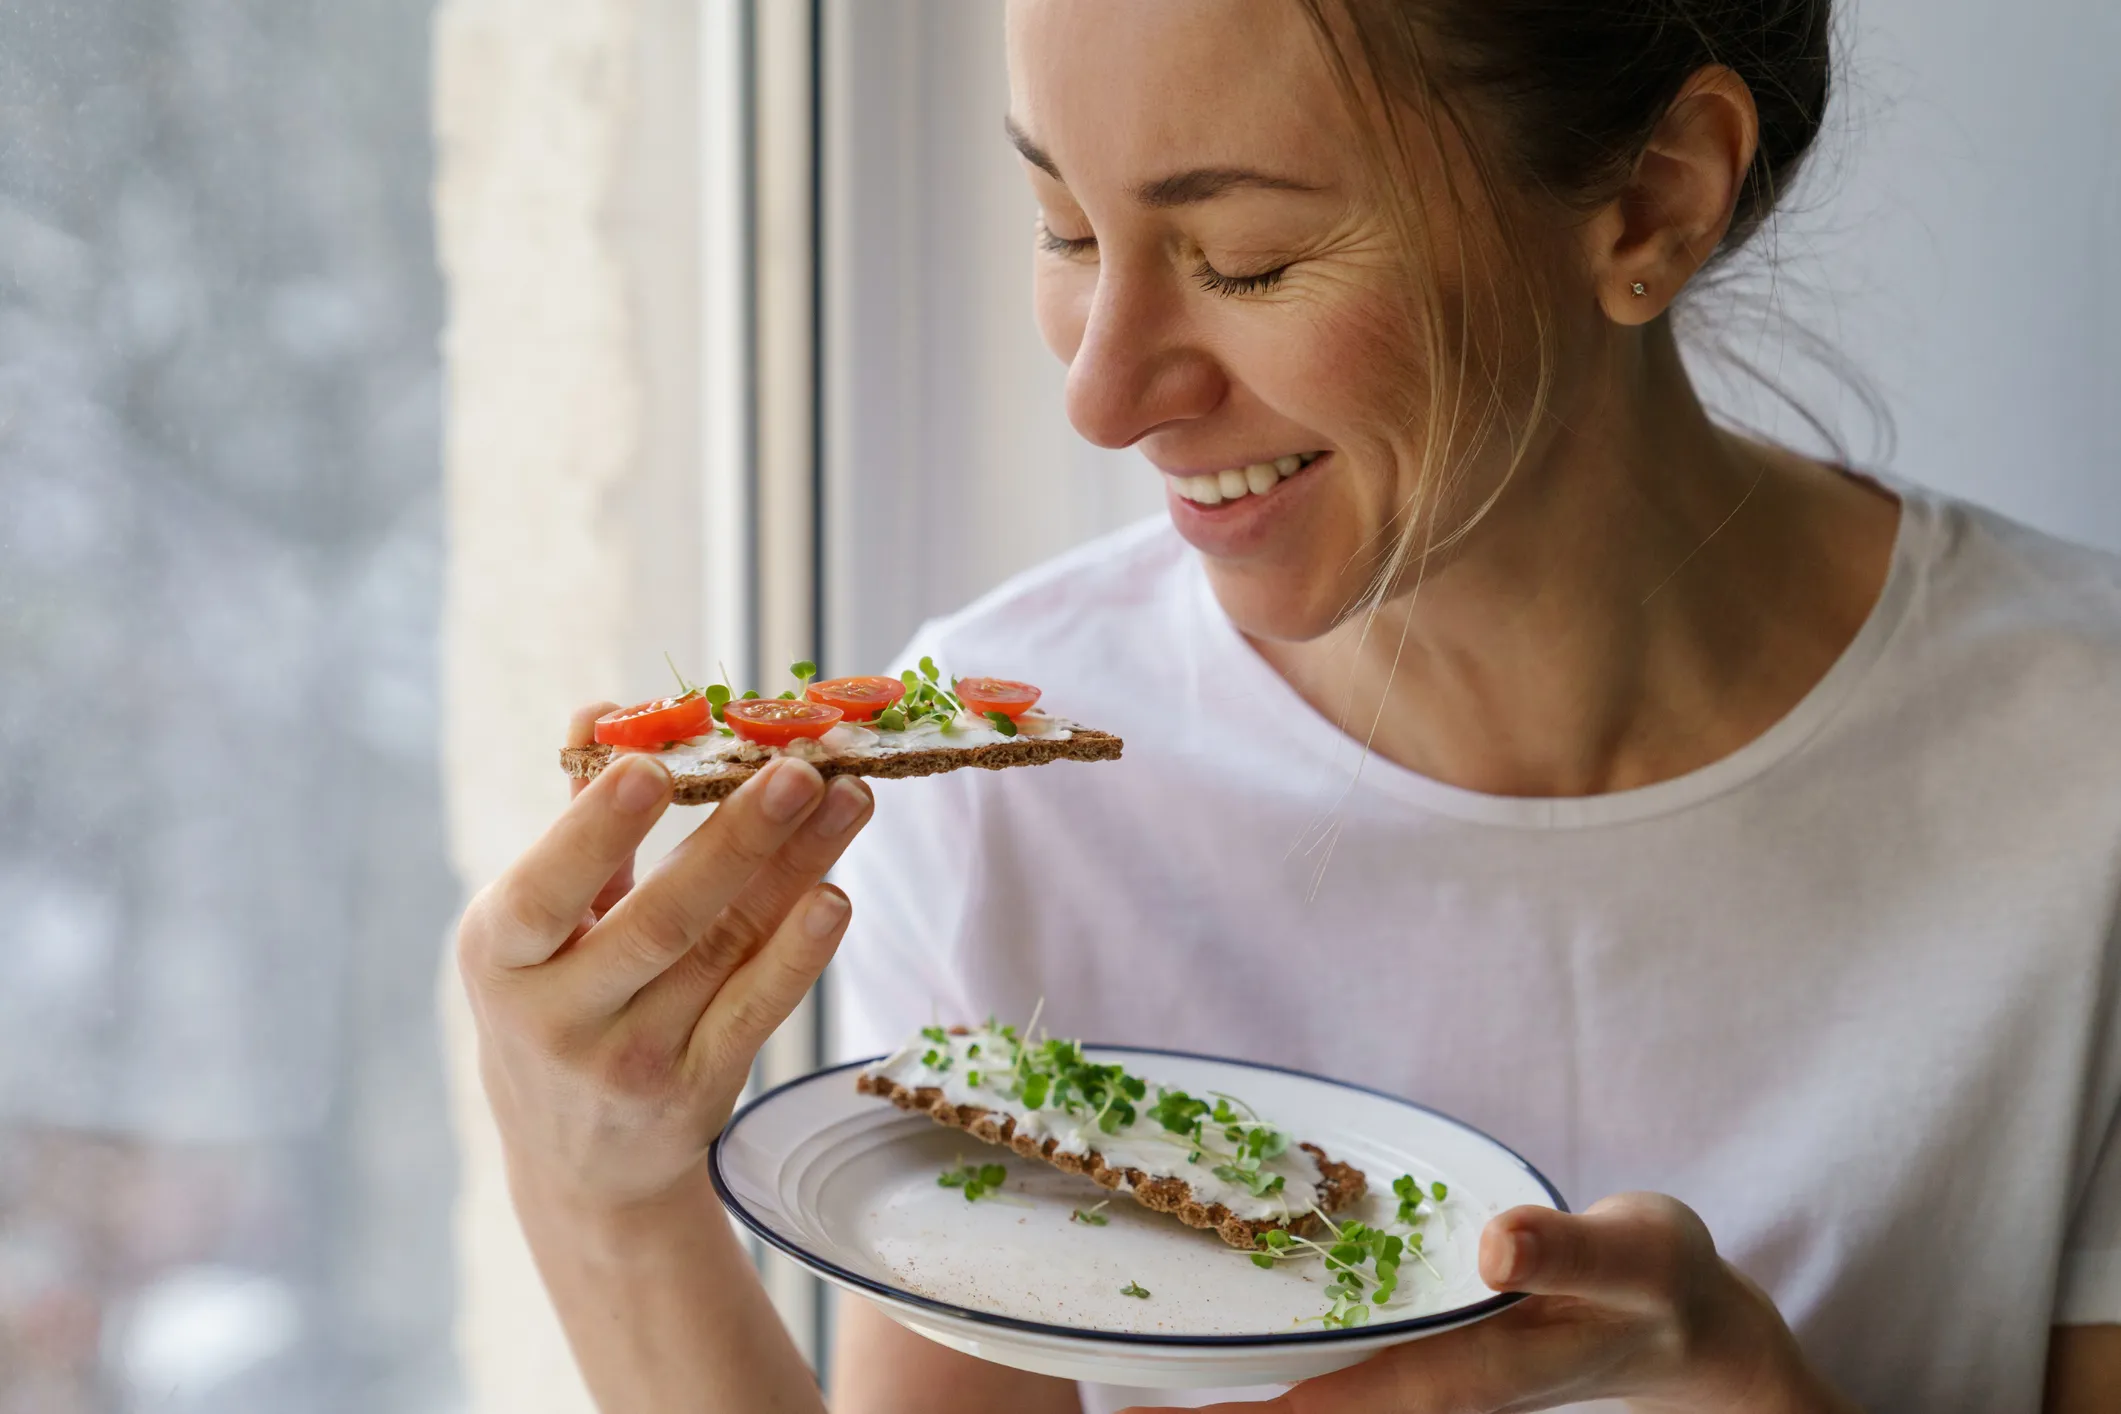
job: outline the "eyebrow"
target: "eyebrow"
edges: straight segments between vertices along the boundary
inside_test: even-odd
[[[1249,168],[1199,168],[1143,183],[1135,188],[1136,199],[1151,208],[1174,208],[1208,201],[1235,190],[1272,190],[1310,193],[1321,189],[1306,183]],[[1055,161],[1027,135],[1012,117],[1005,117],[1005,133],[1021,157],[1057,180],[1064,180]]]

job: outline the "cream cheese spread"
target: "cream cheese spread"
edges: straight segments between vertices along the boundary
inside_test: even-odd
[[[903,731],[887,731],[872,726],[842,722],[817,739],[800,739],[784,747],[766,746],[718,731],[658,750],[637,753],[655,755],[673,775],[710,773],[729,763],[759,763],[780,755],[794,755],[814,763],[834,759],[871,759],[939,749],[962,749],[1020,739],[1056,741],[1069,739],[1075,723],[1032,711],[1017,719],[1017,737],[1006,736],[984,718],[961,712],[949,724],[924,723]]]
[[[1012,1094],[1019,1089],[1013,1067],[1018,1043],[997,1028],[980,1028],[964,1034],[922,1035],[868,1072],[909,1088],[938,1087],[952,1104],[978,1106],[1016,1119],[1016,1132],[1041,1140],[1055,1138],[1058,1151],[1079,1154],[1094,1150],[1111,1166],[1137,1169],[1150,1176],[1185,1180],[1201,1203],[1221,1203],[1241,1219],[1283,1222],[1309,1212],[1317,1202],[1323,1176],[1312,1156],[1291,1141],[1284,1152],[1259,1164],[1260,1173],[1283,1179],[1279,1191],[1259,1197],[1241,1183],[1215,1174],[1235,1157],[1219,1125],[1207,1123],[1203,1143],[1167,1130],[1149,1111],[1165,1091],[1149,1080],[1148,1099],[1136,1106],[1136,1117],[1108,1134],[1090,1113],[1075,1114],[1051,1106],[1030,1108]]]

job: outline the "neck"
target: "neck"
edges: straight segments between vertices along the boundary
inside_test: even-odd
[[[1710,764],[1765,731],[1817,683],[1859,629],[1883,586],[1898,511],[1891,498],[1822,465],[1716,429],[1697,399],[1666,324],[1651,327],[1612,378],[1549,419],[1557,429],[1522,467],[1477,529],[1380,607],[1309,643],[1257,643],[1262,654],[1316,707],[1385,758],[1456,786],[1505,796],[1581,796],[1646,785]]]

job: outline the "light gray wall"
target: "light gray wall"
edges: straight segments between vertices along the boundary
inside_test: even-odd
[[[2097,0],[1862,0],[1843,21],[1852,38],[1828,134],[1780,235],[1782,297],[1795,326],[1824,338],[1883,395],[1898,433],[1888,468],[2073,538],[2121,550],[2121,228],[2121,3]],[[1870,451],[1859,409],[1827,379],[1792,362],[1790,370],[1810,405],[1839,415],[1860,460]],[[1757,320],[1730,329],[1772,352]]]
[[[2121,549],[2121,431],[2109,413],[2121,389],[2121,3],[2105,0],[1864,0],[1844,14],[1844,85],[1817,160],[1775,237],[1772,281],[1759,264],[1737,272],[1752,298],[1735,306],[1704,298],[1694,320],[1777,372],[1810,408],[1837,424],[1855,460],[1969,497],[2064,534]],[[1039,344],[1029,314],[1031,199],[999,131],[1007,94],[995,0],[828,0],[826,71],[828,667],[852,672],[880,664],[923,617],[955,607],[1020,568],[1160,504],[1157,483],[1135,457],[1087,448],[1061,415],[1061,368]],[[1820,339],[1877,388],[1891,411],[1898,448],[1885,448],[1846,385],[1802,357],[1794,331]],[[1731,413],[1803,442],[1804,427],[1745,387],[1717,389]]]

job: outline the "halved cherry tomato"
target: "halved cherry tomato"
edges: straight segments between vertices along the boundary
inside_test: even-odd
[[[865,676],[834,679],[811,684],[805,694],[809,701],[839,708],[850,722],[868,721],[903,698],[905,694],[904,684],[898,679],[880,676]]]
[[[797,739],[821,737],[846,715],[836,706],[785,699],[748,699],[728,702],[724,709],[724,721],[739,737],[762,745],[783,746]]]
[[[620,746],[653,748],[703,735],[712,728],[710,704],[704,696],[689,694],[685,696],[657,699],[607,713],[596,721],[594,734],[596,742]]]
[[[954,692],[969,710],[982,715],[991,712],[999,712],[1013,720],[1032,708],[1042,695],[1039,688],[1023,682],[987,677],[957,679],[954,685]]]

